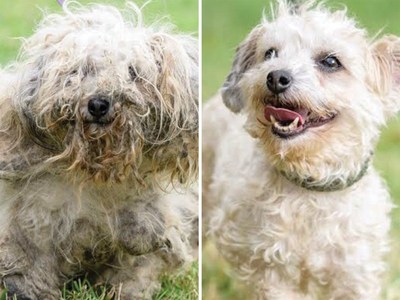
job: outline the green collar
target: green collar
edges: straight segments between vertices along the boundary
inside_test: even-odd
[[[356,175],[352,175],[345,179],[337,178],[330,181],[326,183],[316,180],[311,177],[304,178],[300,177],[297,173],[289,173],[282,171],[279,173],[284,176],[287,180],[298,186],[299,186],[308,190],[322,192],[329,192],[340,191],[345,189],[351,186],[360,180],[367,172],[372,154],[366,159],[360,170]]]

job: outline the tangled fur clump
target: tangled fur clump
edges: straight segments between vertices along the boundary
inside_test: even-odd
[[[194,39],[188,36],[170,34],[166,28],[144,27],[138,10],[132,9],[137,18],[131,22],[125,21],[118,9],[99,6],[87,8],[66,4],[64,15],[49,15],[41,23],[33,36],[26,40],[20,54],[20,60],[8,70],[15,75],[13,86],[14,93],[7,99],[2,99],[2,113],[6,118],[1,124],[2,140],[8,145],[6,150],[26,154],[27,139],[32,140],[39,146],[48,150],[39,157],[34,155],[24,159],[29,168],[23,170],[24,176],[37,171],[38,162],[45,169],[68,169],[74,178],[79,174],[82,178],[100,181],[119,182],[125,178],[143,181],[146,173],[171,175],[171,180],[178,179],[182,182],[190,181],[197,173],[197,132],[197,51]],[[100,121],[104,126],[95,125],[87,111],[88,101],[95,97],[103,97],[110,101],[112,109],[106,119]]]
[[[218,96],[211,100],[203,111],[203,201],[205,214],[209,220],[209,231],[219,250],[235,269],[237,274],[254,289],[259,299],[379,299],[382,274],[384,270],[383,256],[388,250],[389,213],[392,206],[388,191],[371,164],[372,156],[381,128],[388,118],[396,114],[400,108],[400,38],[393,36],[385,36],[373,41],[369,40],[365,30],[358,27],[355,21],[346,15],[346,10],[332,11],[315,1],[283,1],[277,1],[277,8],[273,18],[265,18],[249,34],[237,49],[232,68]]]
[[[10,297],[14,295],[19,299],[59,299],[59,288],[68,279],[88,273],[96,282],[106,282],[116,287],[120,299],[150,299],[153,293],[160,288],[158,277],[161,272],[175,269],[192,261],[196,257],[198,213],[196,184],[198,165],[198,71],[197,42],[191,36],[175,33],[166,26],[144,26],[140,9],[132,3],[128,4],[129,21],[117,8],[101,5],[82,6],[73,2],[66,2],[63,7],[64,13],[46,16],[31,37],[24,41],[18,60],[0,73],[0,290],[5,286]]]

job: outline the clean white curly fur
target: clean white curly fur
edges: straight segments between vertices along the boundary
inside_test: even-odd
[[[231,72],[222,90],[222,96],[218,95],[206,103],[203,114],[203,197],[205,214],[209,220],[209,233],[220,252],[233,266],[238,276],[254,289],[258,299],[298,300],[303,299],[379,299],[382,273],[385,269],[383,257],[388,250],[389,213],[392,206],[387,188],[371,165],[361,180],[342,190],[321,192],[308,190],[288,181],[280,172],[286,172],[304,179],[312,177],[322,186],[327,186],[335,180],[344,180],[359,173],[375,146],[380,130],[388,117],[395,115],[399,109],[400,63],[400,39],[393,36],[386,36],[376,41],[369,41],[364,30],[357,28],[354,21],[346,16],[346,10],[332,11],[311,1],[295,6],[284,1],[278,1],[275,17],[270,20],[266,18],[253,30],[238,48]],[[322,116],[334,111],[338,113],[335,119],[322,126],[308,129],[302,135],[289,139],[280,138],[272,133],[270,124],[264,117],[264,99],[268,98],[266,79],[268,72],[279,69],[288,70],[293,76],[293,84],[285,94],[285,99]],[[324,72],[316,65],[321,54],[335,54],[343,64],[343,69],[333,73]],[[265,61],[264,54],[271,47],[278,50],[277,57]]]

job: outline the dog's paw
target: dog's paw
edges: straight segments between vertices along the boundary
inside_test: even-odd
[[[121,210],[118,215],[117,236],[118,244],[131,255],[140,255],[156,251],[165,245],[166,241],[164,236],[165,228],[165,223],[162,214],[155,208],[149,204],[144,207],[142,211],[134,212],[130,210]]]
[[[122,285],[121,296],[121,300],[129,300],[134,299],[149,300],[153,299],[153,295],[154,295],[161,289],[161,285],[159,282],[155,281],[148,281],[144,281],[132,282],[126,283]]]
[[[33,300],[37,298],[32,298],[32,296],[26,294],[24,290],[24,279],[22,276],[14,275],[12,276],[8,276],[4,278],[3,279],[3,284],[5,288],[3,291],[0,287],[0,294],[1,296],[5,295],[5,299],[29,300]]]
[[[38,277],[34,279],[24,275],[25,274],[14,274],[2,278],[2,283],[0,287],[0,299],[3,300],[2,296],[7,300],[56,300],[60,299],[60,296],[58,288],[49,285]]]
[[[166,235],[167,239],[165,245],[160,253],[161,256],[166,263],[170,266],[176,268],[180,267],[184,265],[189,262],[193,261],[193,253],[194,249],[191,246],[190,242],[184,234],[176,227],[172,227],[167,230]]]

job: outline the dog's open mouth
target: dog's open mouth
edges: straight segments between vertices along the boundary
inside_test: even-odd
[[[282,106],[278,107],[270,105],[266,105],[264,109],[264,116],[267,121],[271,122],[272,126],[272,132],[276,135],[282,138],[287,138],[294,137],[303,133],[309,128],[321,126],[331,121],[336,117],[336,113],[330,113],[326,115],[322,116],[310,111],[305,108],[299,108],[287,106]]]

